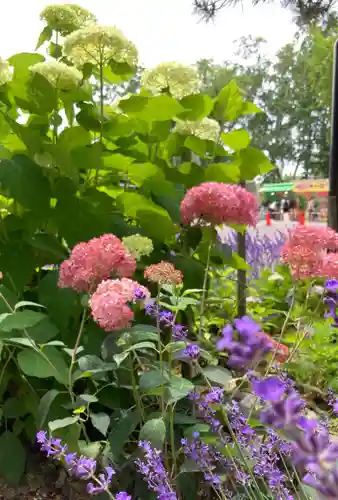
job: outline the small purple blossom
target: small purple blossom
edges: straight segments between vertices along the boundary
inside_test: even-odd
[[[197,359],[200,355],[200,348],[198,345],[194,344],[188,344],[186,348],[185,348],[183,352],[184,356],[185,356],[191,359]]]
[[[71,470],[71,474],[80,479],[85,480],[89,479],[95,474],[96,466],[97,466],[96,461],[88,457],[82,456],[80,456],[74,464],[74,465]]]
[[[172,327],[172,336],[173,340],[177,341],[181,341],[186,339],[188,333],[187,329],[184,325],[178,324],[174,324]]]
[[[144,477],[149,489],[157,493],[157,498],[163,500],[177,500],[177,497],[170,483],[168,475],[161,458],[161,454],[159,450],[152,448],[149,442],[141,441],[138,446],[145,452],[144,460],[137,459],[135,463],[139,471]]]
[[[146,299],[146,296],[144,292],[141,288],[136,288],[133,295],[136,301],[141,301]]]
[[[48,457],[52,456],[56,458],[61,458],[66,453],[67,449],[67,445],[62,443],[61,439],[50,437],[48,437],[46,431],[39,431],[36,436],[38,442],[42,451],[46,452],[47,456]]]
[[[104,471],[104,473],[99,474],[97,481],[98,482],[94,485],[92,482],[87,484],[87,492],[91,495],[93,495],[101,493],[108,490],[112,480],[112,478],[115,473],[115,472],[112,467],[106,467]]]
[[[172,326],[174,319],[174,314],[170,311],[161,311],[159,314],[159,318],[161,323],[162,323],[166,326]]]
[[[286,391],[285,382],[276,376],[271,376],[262,380],[256,379],[252,379],[252,388],[254,393],[259,397],[266,401],[279,401]]]
[[[115,495],[115,499],[118,500],[132,500],[132,497],[125,492],[119,492],[119,493]]]
[[[330,279],[332,280],[327,280],[325,284],[325,288],[329,293],[336,294],[338,293],[338,280],[334,279]]]
[[[294,392],[279,401],[271,402],[262,410],[260,417],[262,422],[277,428],[291,428],[296,427],[304,409],[304,402],[299,398],[298,393]]]
[[[234,337],[234,333],[231,325],[227,325],[222,331],[222,338],[217,341],[216,348],[220,351],[226,349],[229,353],[229,366],[234,368],[245,369],[247,370],[256,365],[263,360],[266,354],[272,349],[272,345],[268,342],[265,337],[259,335],[260,330],[260,326],[247,316],[233,320],[237,331],[236,337]]]

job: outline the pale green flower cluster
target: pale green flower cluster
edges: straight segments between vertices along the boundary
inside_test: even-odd
[[[135,259],[138,260],[143,256],[148,256],[152,253],[153,249],[153,244],[151,239],[142,236],[137,234],[122,238],[122,241],[124,246],[129,253],[134,256]]]
[[[0,85],[3,85],[10,81],[12,78],[12,74],[8,62],[0,58]]]
[[[141,85],[155,94],[160,94],[165,91],[168,91],[174,98],[179,99],[189,95],[198,93],[201,87],[201,83],[196,70],[190,66],[186,66],[176,62],[167,62],[160,64],[155,68],[144,71],[141,80]]]
[[[105,64],[112,60],[118,63],[127,63],[132,66],[136,65],[138,56],[136,47],[116,28],[112,26],[103,26],[91,24],[70,34],[65,38],[63,49],[64,55],[76,65],[81,66],[86,63],[101,64]]]
[[[87,10],[77,5],[71,4],[62,4],[60,5],[54,4],[46,7],[40,14],[40,19],[46,22],[48,26],[59,33],[64,36],[69,34],[83,27],[87,22],[96,22],[95,16]]]
[[[55,87],[62,90],[67,90],[73,88],[79,84],[83,77],[81,72],[75,68],[69,66],[64,63],[53,60],[44,62],[38,63],[30,67],[31,71],[42,75]]]
[[[189,121],[177,120],[174,132],[183,135],[192,135],[201,139],[208,140],[215,142],[218,142],[220,134],[220,126],[217,121],[209,118],[205,118],[198,121]]]

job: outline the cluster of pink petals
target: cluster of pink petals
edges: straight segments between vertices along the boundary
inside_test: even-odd
[[[338,234],[330,228],[311,226],[297,226],[294,230],[290,231],[288,240],[282,249],[282,258],[284,262],[289,264],[292,276],[296,279],[300,279],[314,277],[321,277],[334,278],[335,276],[329,273],[335,272],[338,276],[338,263],[335,253],[327,253],[328,250],[334,250],[338,248]],[[337,268],[335,271],[335,264]]]
[[[103,329],[110,332],[129,327],[134,317],[134,313],[127,303],[135,302],[135,291],[139,290],[146,299],[150,297],[149,291],[137,282],[123,277],[121,280],[106,280],[101,282],[92,296],[90,300],[90,306],[92,311],[92,315],[94,319],[99,325]]]
[[[77,291],[82,292],[89,292],[94,290],[101,281],[109,278],[113,275],[121,277],[128,277],[132,276],[136,268],[136,260],[127,252],[119,238],[112,234],[106,234],[98,238],[94,238],[87,242],[77,244],[73,249],[69,258],[62,263],[60,267],[59,280],[58,287],[65,288],[72,288]]]
[[[189,190],[181,203],[180,210],[182,222],[186,224],[199,221],[207,222],[215,225],[224,224],[241,224],[255,226],[257,222],[258,205],[256,197],[246,189],[238,185],[213,182],[206,182]]]

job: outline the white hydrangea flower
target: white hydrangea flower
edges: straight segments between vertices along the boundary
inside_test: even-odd
[[[190,66],[186,66],[176,62],[165,62],[152,69],[147,70],[143,72],[141,80],[141,85],[155,94],[159,94],[166,90],[177,100],[189,95],[198,93],[202,84],[195,68]]]
[[[84,28],[78,30],[67,36],[64,41],[63,51],[65,56],[69,58],[75,65],[80,66],[86,63],[90,63],[97,64],[101,62],[105,64],[112,60],[118,63],[126,63],[133,65],[137,65],[137,50],[133,43],[126,38],[118,29],[112,26],[103,26],[92,24]]]
[[[96,22],[95,16],[87,10],[77,5],[71,4],[53,4],[46,7],[40,14],[40,19],[46,22],[49,27],[63,35],[67,35],[74,31],[83,27],[87,22]]]
[[[70,89],[79,84],[83,77],[82,73],[74,67],[69,66],[64,63],[54,60],[49,61],[41,62],[34,65],[29,68],[33,72],[38,73],[45,77],[53,86],[59,89],[65,90]]]
[[[12,78],[12,73],[9,66],[8,62],[0,58],[0,86],[5,84],[11,80]]]
[[[174,130],[174,132],[183,135],[192,135],[201,139],[208,140],[215,142],[218,142],[221,130],[219,124],[216,120],[208,118],[203,118],[202,120],[196,121],[189,121],[177,120]]]

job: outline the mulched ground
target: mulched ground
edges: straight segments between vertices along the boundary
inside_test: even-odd
[[[66,474],[61,471],[48,461],[43,460],[40,456],[33,455],[28,459],[27,471],[19,486],[12,487],[7,486],[0,476],[0,500],[41,500],[45,499],[54,500],[86,500],[90,497],[86,493],[84,483],[79,483],[71,481]]]

